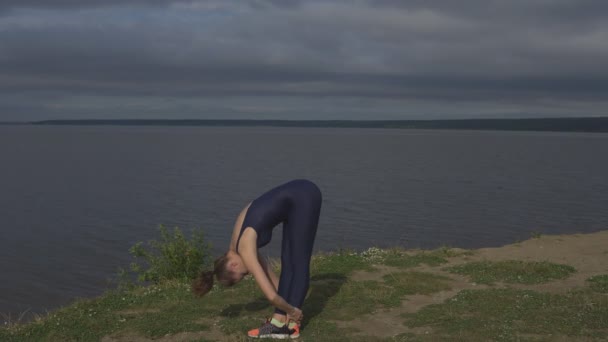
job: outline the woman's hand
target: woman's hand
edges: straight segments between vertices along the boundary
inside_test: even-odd
[[[294,307],[292,311],[287,313],[287,322],[290,322],[288,321],[293,320],[299,324],[303,318],[303,312],[299,309],[295,307]]]

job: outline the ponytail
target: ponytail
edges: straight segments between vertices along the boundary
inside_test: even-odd
[[[202,271],[199,276],[191,285],[191,290],[196,296],[201,297],[208,293],[212,289],[214,281],[214,271]]]
[[[227,267],[228,261],[228,253],[227,253],[217,258],[214,263],[214,270],[210,271],[202,271],[199,276],[191,285],[191,290],[196,296],[201,297],[208,293],[213,288],[214,276],[215,275],[220,283],[225,286],[231,286],[236,283]]]

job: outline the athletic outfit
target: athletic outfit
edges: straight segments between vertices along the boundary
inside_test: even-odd
[[[236,244],[237,252],[240,239],[245,229],[251,226],[257,233],[256,247],[260,248],[268,244],[271,240],[273,228],[283,222],[283,232],[281,252],[281,270],[278,294],[294,307],[301,308],[309,287],[310,275],[310,261],[319,219],[322,200],[321,190],[311,181],[304,179],[296,179],[278,186],[262,194],[251,203],[246,213]],[[275,313],[286,314],[282,310],[275,308]]]

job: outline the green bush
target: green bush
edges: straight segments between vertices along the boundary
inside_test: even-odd
[[[153,240],[148,242],[146,247],[143,242],[138,242],[128,250],[135,260],[130,266],[130,271],[136,275],[138,281],[158,283],[164,280],[176,279],[185,280],[190,280],[196,278],[201,270],[209,265],[211,256],[210,251],[211,246],[205,240],[202,230],[193,230],[190,239],[187,239],[178,227],[171,232],[161,224],[159,228],[160,234],[160,240]],[[120,270],[123,277],[130,272]]]

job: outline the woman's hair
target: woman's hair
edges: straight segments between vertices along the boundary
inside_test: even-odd
[[[225,286],[230,286],[235,285],[236,281],[227,266],[229,260],[226,253],[219,257],[214,262],[214,270],[210,271],[202,271],[198,278],[191,284],[192,292],[197,296],[201,297],[208,293],[212,289],[214,280],[214,275],[221,284]]]

